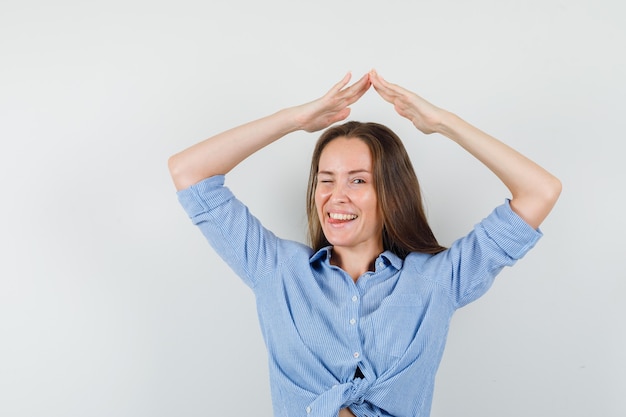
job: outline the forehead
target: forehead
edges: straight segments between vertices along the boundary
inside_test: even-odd
[[[333,140],[326,145],[321,153],[318,167],[318,171],[339,172],[345,171],[364,170],[372,172],[372,158],[370,148],[365,142],[358,138],[350,137],[340,137]]]

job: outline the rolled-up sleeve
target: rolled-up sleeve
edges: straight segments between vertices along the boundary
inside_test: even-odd
[[[533,248],[542,235],[541,231],[533,228],[529,225],[511,209],[509,200],[507,199],[504,205],[497,207],[491,215],[483,220],[479,225],[484,228],[486,234],[491,239],[510,257],[515,260],[521,259],[529,250]]]
[[[220,175],[211,177],[177,193],[179,201],[194,224],[198,224],[205,220],[209,212],[215,208],[229,201],[234,196],[230,190],[224,186],[224,175]]]
[[[508,198],[504,204],[498,207],[487,217],[477,224],[469,234],[453,243],[449,249],[433,257],[429,263],[435,266],[440,272],[437,277],[439,282],[447,287],[454,303],[457,308],[467,304],[482,296],[491,286],[496,275],[506,266],[511,266],[524,256],[537,242],[542,237],[542,232],[531,227],[512,210]],[[441,271],[447,271],[447,273],[441,274]]]
[[[277,252],[278,238],[271,232],[262,226],[261,222],[251,214],[246,206],[237,199],[228,188],[224,186],[224,176],[220,175],[206,179],[192,186],[177,193],[179,201],[192,221],[202,232],[213,248],[220,256],[248,286],[254,287],[261,278],[271,273],[277,262]]]

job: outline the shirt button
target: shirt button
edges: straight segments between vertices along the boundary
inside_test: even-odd
[[[355,302],[359,299],[358,298],[355,294],[352,298],[352,301]]]
[[[354,352],[353,357],[355,358],[359,358],[360,355],[359,352]]]
[[[350,318],[350,324],[353,325],[357,322],[356,321],[353,317],[351,320]]]
[[[307,415],[308,414],[312,413],[311,412],[311,407],[310,406],[306,408]]]

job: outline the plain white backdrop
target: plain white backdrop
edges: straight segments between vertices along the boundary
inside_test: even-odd
[[[387,78],[452,111],[519,150],[555,173],[564,183],[563,197],[542,227],[545,237],[516,267],[504,271],[486,296],[456,314],[437,381],[432,416],[519,417],[525,416],[618,417],[626,415],[626,343],[624,182],[626,6],[618,0],[334,1],[240,0],[222,1],[84,1],[2,0],[0,7],[0,355],[0,415],[8,417],[190,416],[271,415],[265,348],[258,328],[253,297],[209,247],[178,205],[165,163],[170,155],[210,135],[285,107],[318,98],[349,70],[356,78],[373,67]],[[430,221],[441,243],[447,245],[466,232],[509,194],[493,175],[454,144],[439,136],[423,136],[371,90],[352,110],[351,119],[386,123],[403,137],[424,188]],[[227,178],[227,183],[267,226],[285,238],[305,239],[304,195],[314,134],[293,134],[248,159]]]

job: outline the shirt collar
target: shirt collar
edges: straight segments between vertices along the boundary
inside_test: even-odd
[[[309,262],[311,264],[319,260],[328,260],[330,259],[332,246],[327,246],[323,248],[322,248],[310,257]]]
[[[403,259],[399,257],[391,251],[387,250],[381,253],[377,259],[377,263],[379,259],[388,264],[392,265],[396,270],[401,270],[403,263]],[[312,255],[309,260],[310,264],[312,264],[318,261],[330,261],[331,254],[332,250],[332,246],[327,246],[322,248]]]
[[[389,250],[385,250],[379,257],[386,261],[388,263],[392,265],[396,270],[400,270],[402,268],[403,264],[403,259],[399,257],[395,254]]]

